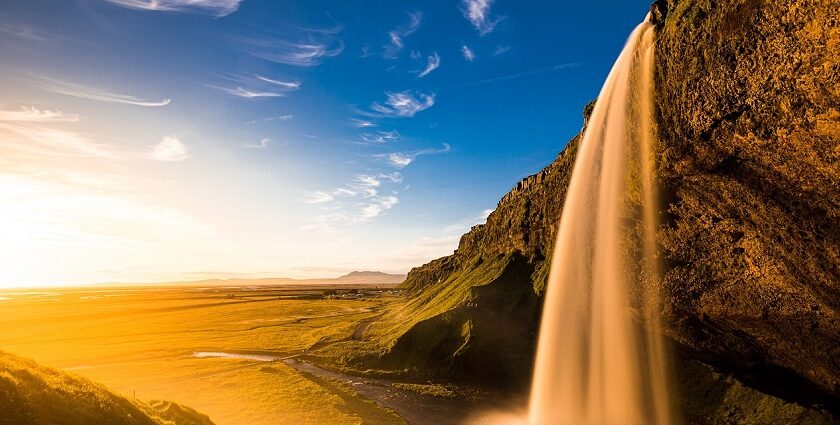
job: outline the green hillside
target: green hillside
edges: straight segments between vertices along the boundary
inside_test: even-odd
[[[17,425],[90,425],[97,424],[120,425],[214,425],[209,418],[189,408],[165,401],[155,401],[148,403],[128,399],[113,393],[103,386],[77,376],[41,366],[34,362],[0,351],[0,424]]]

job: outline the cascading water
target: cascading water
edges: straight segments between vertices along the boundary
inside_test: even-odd
[[[659,336],[657,291],[659,268],[655,259],[656,197],[653,180],[653,134],[652,111],[654,26],[649,17],[635,28],[603,86],[580,143],[564,206],[552,260],[539,339],[528,417],[529,425],[668,425],[670,421],[666,383],[666,362]]]

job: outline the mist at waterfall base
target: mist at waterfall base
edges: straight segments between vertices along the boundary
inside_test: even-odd
[[[671,423],[667,386],[667,362],[661,342],[657,317],[660,268],[656,259],[655,233],[658,201],[654,184],[653,77],[654,27],[649,15],[632,33],[603,86],[580,143],[559,226],[546,293],[528,412],[490,412],[471,421],[477,424],[580,425],[667,425]]]

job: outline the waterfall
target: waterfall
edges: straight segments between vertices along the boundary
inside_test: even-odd
[[[670,416],[666,382],[666,361],[659,335],[657,290],[660,272],[656,256],[657,199],[654,181],[654,131],[652,115],[654,26],[649,17],[635,28],[604,84],[580,142],[559,226],[546,293],[528,415],[529,425],[669,425]]]

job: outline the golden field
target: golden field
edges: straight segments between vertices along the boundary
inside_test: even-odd
[[[349,386],[302,373],[280,361],[260,361],[296,355],[319,341],[337,341],[351,337],[359,322],[378,316],[380,310],[400,301],[393,297],[369,297],[361,299],[329,299],[320,297],[321,288],[204,288],[182,287],[140,288],[96,288],[84,288],[7,291],[0,292],[0,351],[31,358],[43,365],[68,371],[104,385],[116,393],[143,400],[172,400],[207,414],[218,425],[253,424],[404,424],[396,414],[360,396]],[[252,354],[254,358],[197,357],[197,353]]]

